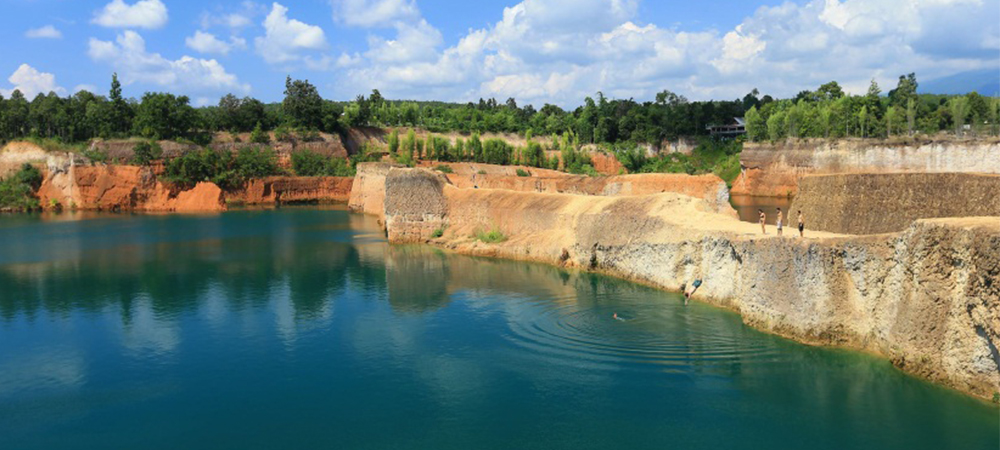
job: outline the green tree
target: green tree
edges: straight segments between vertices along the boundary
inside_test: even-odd
[[[745,121],[748,138],[752,141],[761,141],[767,138],[767,125],[763,117],[759,112],[756,106],[752,106],[745,114]]]
[[[403,150],[405,151],[407,156],[411,159],[413,158],[416,152],[416,136],[414,131],[412,128],[408,130],[406,135],[402,143]]]
[[[0,209],[11,209],[20,211],[37,209],[39,206],[35,193],[39,188],[43,180],[40,171],[30,164],[24,162],[19,171],[11,175],[4,179],[0,179]]]
[[[135,145],[133,149],[133,156],[131,160],[131,164],[144,166],[148,165],[153,161],[161,158],[163,152],[161,146],[155,141],[144,141]]]
[[[835,80],[830,82],[822,85],[817,89],[816,94],[823,100],[836,100],[844,96],[844,92],[840,86]]]
[[[285,115],[292,122],[293,126],[309,129],[320,129],[323,124],[323,100],[314,86],[306,80],[292,80],[289,75],[286,79],[282,109]]]
[[[869,113],[867,105],[863,105],[859,111],[857,115],[860,128],[860,137],[864,138],[868,137],[867,134]]]
[[[948,109],[951,114],[956,136],[963,137],[965,123],[970,111],[970,106],[968,98],[964,96],[958,96],[950,99],[947,104]]]
[[[767,122],[768,136],[771,141],[778,141],[782,139],[786,136],[786,128],[785,111],[780,111],[773,114],[768,118]]]
[[[900,118],[896,106],[891,106],[887,108],[885,117],[886,123],[886,129],[887,137],[893,135],[894,130],[898,132],[898,131],[901,126],[900,122],[899,124]]]
[[[829,139],[833,123],[832,121],[833,117],[832,110],[829,104],[824,104],[820,106],[818,117],[819,128],[822,132],[822,136]]]
[[[320,176],[325,175],[327,166],[327,158],[313,151],[307,149],[303,149],[292,152],[291,157],[292,167],[295,174],[299,176]]]
[[[198,119],[196,111],[190,106],[188,97],[184,96],[178,97],[168,93],[146,93],[137,108],[133,125],[135,134],[141,136],[154,139],[163,139],[170,140],[185,136],[193,129]]]
[[[478,133],[473,133],[469,140],[467,147],[468,147],[468,152],[471,156],[472,160],[476,162],[484,162],[483,149],[482,143]]]
[[[258,144],[268,144],[270,141],[270,137],[268,133],[263,130],[260,122],[258,122],[251,133],[250,138],[250,142]]]
[[[907,99],[906,108],[907,132],[909,136],[912,136],[914,132],[917,110],[916,106],[917,102],[916,98],[911,98]]]
[[[399,150],[399,146],[400,144],[399,139],[399,135],[398,130],[394,129],[389,135],[387,139],[388,148],[389,154],[395,156]]]
[[[897,87],[889,92],[888,96],[890,104],[900,109],[904,108],[908,105],[909,101],[917,99],[917,90],[918,84],[916,78],[915,73],[911,73],[907,75],[900,75],[898,80]]]
[[[131,106],[123,99],[121,85],[117,77],[117,73],[113,73],[111,87],[109,97],[111,104],[110,118],[111,124],[109,128],[112,133],[119,136],[123,136],[129,132],[132,128],[132,124],[133,114]]]

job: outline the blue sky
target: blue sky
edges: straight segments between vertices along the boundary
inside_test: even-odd
[[[601,0],[454,1],[450,0],[317,0],[268,2],[147,0],[0,0],[5,12],[0,21],[0,94],[7,96],[16,87],[29,94],[53,91],[65,96],[84,88],[106,94],[111,72],[118,72],[128,96],[139,97],[146,91],[169,91],[190,96],[198,104],[210,104],[228,92],[274,102],[281,98],[285,74],[313,81],[325,98],[348,99],[377,87],[386,97],[456,101],[516,97],[521,103],[575,105],[599,91],[612,97],[648,100],[665,88],[695,99],[733,99],[755,88],[775,96],[788,96],[836,79],[850,91],[862,93],[873,78],[889,91],[900,74],[916,71],[922,81],[968,71],[995,67],[1000,78],[1000,0],[818,0],[793,2]]]

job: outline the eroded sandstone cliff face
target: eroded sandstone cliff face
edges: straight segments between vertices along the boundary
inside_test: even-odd
[[[371,162],[367,163],[361,163],[356,166],[356,172],[348,204],[352,211],[375,215],[381,219],[384,218],[385,184],[385,179],[390,169],[403,166],[388,163]]]
[[[728,214],[734,213],[729,202],[729,191],[724,181],[714,175],[705,175],[693,176],[682,174],[643,174],[601,177],[565,175],[555,176],[536,176],[526,177],[497,175],[479,175],[474,178],[456,174],[448,174],[448,179],[454,186],[466,188],[499,189],[526,192],[562,193],[596,196],[626,196],[647,195],[665,192],[674,192],[706,200],[715,206],[717,212]]]
[[[354,179],[350,177],[292,177],[279,176],[250,180],[243,190],[226,193],[226,200],[230,203],[234,202],[250,205],[271,205],[285,203],[324,203],[347,202],[350,196],[352,184]]]
[[[729,192],[724,181],[714,175],[693,176],[680,174],[643,174],[601,177],[579,176],[541,169],[532,169],[531,176],[517,176],[509,166],[498,166],[482,164],[456,163],[450,165],[454,173],[443,174],[449,184],[462,188],[475,189],[496,189],[523,192],[550,193],[567,193],[592,196],[638,196],[666,192],[680,193],[705,200],[719,213],[737,217],[729,202]],[[358,165],[357,174],[351,193],[350,205],[353,210],[380,216],[384,215],[385,179],[390,169],[403,167],[386,163],[363,163]]]
[[[134,166],[79,166],[70,161],[58,160],[48,166],[46,176],[38,192],[39,199],[45,208],[57,203],[62,207],[90,210],[119,211],[174,211],[179,212],[220,211],[225,209],[223,190],[211,183],[202,182],[187,190],[174,190],[157,180],[151,168]]]
[[[883,142],[871,140],[790,140],[778,143],[745,143],[740,159],[745,170],[733,184],[732,195],[793,196],[797,193],[799,177],[810,174],[855,173],[896,173],[905,172],[928,173],[977,173],[1000,174],[1000,142],[995,139],[956,141],[925,141]]]
[[[814,233],[810,240],[759,235],[759,227],[719,214],[706,201],[673,193],[620,197],[605,197],[458,188],[444,181],[440,175],[424,171],[392,169],[382,179],[389,197],[384,200],[387,231],[392,242],[427,241],[465,253],[539,261],[600,271],[674,290],[696,278],[705,280],[696,297],[737,310],[752,326],[809,343],[847,346],[884,354],[902,369],[978,396],[989,397],[1000,390],[1000,223],[997,217],[920,220],[901,233],[862,237]],[[475,241],[474,230],[487,228],[501,231],[508,239],[500,245]],[[445,230],[441,238],[431,239],[435,229]]]
[[[898,174],[846,174],[805,176],[799,180],[799,192],[791,205],[789,217],[794,220],[795,212],[802,210],[811,229],[851,234],[870,234],[896,232],[907,229],[914,220],[925,218],[976,216],[1000,216],[1000,175],[949,173],[902,173]]]

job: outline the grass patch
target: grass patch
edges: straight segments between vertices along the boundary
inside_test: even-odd
[[[516,173],[518,177],[529,177],[531,176],[529,172],[523,169],[520,169],[520,168],[516,170]]]
[[[482,175],[486,175],[487,173],[486,171],[481,169],[481,170],[478,171],[477,174]]]
[[[444,228],[437,228],[432,232],[431,237],[432,238],[439,238],[443,236],[444,232]]]
[[[437,165],[434,170],[436,170],[443,173],[450,174],[454,173],[453,169],[450,166],[446,165]]]
[[[22,139],[24,141],[32,143],[40,147],[47,152],[71,152],[82,153],[87,147],[87,145],[80,143],[66,143],[58,139],[50,138],[26,137]]]
[[[504,242],[508,239],[499,229],[493,228],[492,230],[486,231],[480,229],[475,232],[475,238],[483,243],[492,244]]]

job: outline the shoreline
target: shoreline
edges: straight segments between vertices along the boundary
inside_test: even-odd
[[[833,344],[811,341],[805,341],[794,335],[784,333],[778,330],[764,328],[747,322],[746,317],[732,302],[696,295],[690,299],[706,306],[738,315],[742,323],[759,332],[781,338],[794,343],[812,347],[853,352],[874,357],[890,365],[904,375],[944,390],[958,394],[964,397],[995,408],[1000,408],[1000,404],[985,396],[976,395],[945,383],[937,382],[899,367],[886,355],[875,350],[844,344]],[[520,258],[454,248],[448,244],[448,240],[432,239],[422,243],[388,244],[402,246],[412,245],[423,246],[461,256],[492,261],[496,260],[545,265],[574,273],[596,274],[635,284],[666,293],[682,297],[684,293],[680,290],[661,285],[649,280],[629,276],[620,272],[574,266],[568,266],[546,260],[534,258]],[[356,212],[368,216],[372,215]]]

